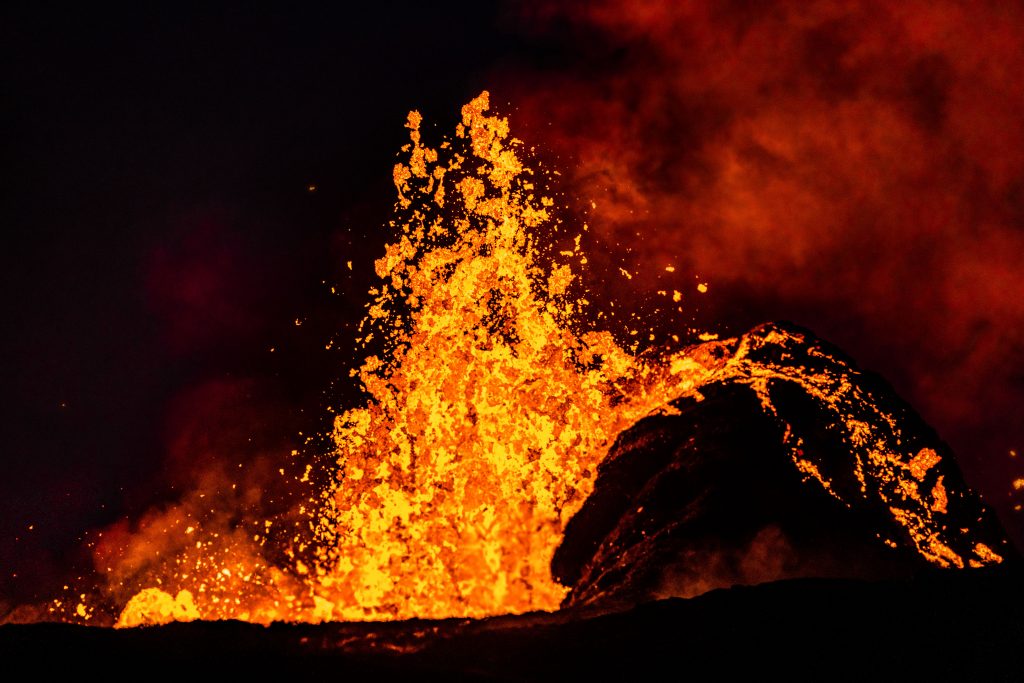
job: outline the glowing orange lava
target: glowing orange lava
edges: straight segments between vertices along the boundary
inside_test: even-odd
[[[333,604],[333,619],[479,616],[556,608],[566,590],[551,579],[549,563],[568,520],[590,492],[597,465],[620,430],[703,378],[704,369],[696,363],[650,367],[616,344],[609,333],[573,333],[583,302],[566,295],[585,260],[576,247],[543,264],[538,241],[551,238],[550,200],[521,158],[521,143],[509,137],[507,120],[487,115],[487,93],[465,106],[454,140],[434,149],[421,143],[418,113],[409,114],[409,163],[396,165],[394,175],[406,221],[392,224],[399,234],[375,268],[383,283],[369,311],[367,337],[386,336],[387,357],[369,356],[358,375],[372,398],[367,406],[340,415],[335,424],[340,470],[323,533],[319,595]]]
[[[368,396],[366,404],[338,415],[334,427],[338,473],[312,514],[314,562],[271,563],[261,554],[265,535],[237,529],[196,530],[176,519],[174,534],[197,535],[177,555],[171,575],[150,576],[120,614],[122,627],[176,620],[234,618],[260,622],[468,617],[557,609],[567,589],[551,579],[550,561],[567,523],[591,491],[598,464],[620,431],[682,394],[700,399],[699,388],[710,381],[733,380],[751,385],[771,412],[767,388],[772,381],[796,382],[835,414],[846,430],[867,495],[876,495],[868,480],[908,482],[891,508],[921,552],[940,565],[999,561],[988,548],[979,548],[975,558],[953,558],[941,539],[945,497],[941,479],[926,490],[917,487],[934,464],[935,452],[903,453],[886,450],[875,426],[845,423],[843,406],[856,399],[847,377],[804,375],[749,360],[753,343],[791,343],[794,339],[707,339],[704,343],[662,358],[645,358],[617,343],[610,333],[586,329],[588,301],[578,291],[578,276],[587,266],[577,238],[560,234],[542,174],[525,164],[523,144],[510,136],[507,119],[489,115],[487,92],[465,106],[454,137],[430,148],[421,138],[419,113],[409,113],[406,161],[394,167],[398,198],[391,242],[375,265],[381,284],[374,290],[362,328],[364,348],[380,345],[356,373]],[[794,442],[794,462],[807,479],[830,485]],[[879,415],[878,424],[896,427],[890,416]],[[574,247],[550,249],[557,238]]]

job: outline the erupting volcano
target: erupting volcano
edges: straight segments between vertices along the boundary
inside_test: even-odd
[[[1024,5],[1009,3],[849,0],[539,2],[308,7],[44,8],[16,3],[2,10],[8,168],[0,209],[8,233],[1,363],[5,474],[0,502],[0,649],[12,670],[49,671],[52,662],[172,662],[182,670],[266,675],[283,664],[288,675],[565,680],[644,679],[675,671],[796,679],[1011,678],[1024,671],[1024,460],[1024,298],[1024,118]]]
[[[713,587],[798,576],[899,576],[927,565],[960,569],[999,564],[1016,556],[993,516],[964,484],[948,450],[888,388],[807,332],[788,325],[765,325],[737,338],[655,347],[653,329],[628,329],[619,337],[598,327],[614,315],[595,312],[587,298],[587,258],[580,244],[585,225],[575,232],[559,220],[547,173],[531,161],[525,144],[511,136],[507,119],[491,114],[486,92],[464,106],[454,136],[428,145],[418,111],[408,114],[409,141],[393,173],[398,196],[387,252],[374,263],[379,285],[371,289],[359,340],[366,358],[354,376],[365,390],[365,405],[340,412],[334,422],[335,468],[330,481],[280,519],[245,516],[229,528],[202,518],[175,518],[100,548],[108,583],[77,601],[55,600],[51,612],[63,618],[128,627],[177,621],[232,619],[260,623],[469,618],[558,610],[561,605],[630,604],[663,597],[697,595]],[[746,442],[722,425],[730,413],[744,424]],[[166,539],[158,550],[147,540],[156,532]]]
[[[905,579],[933,567],[969,571],[996,565],[1018,566],[1019,559],[993,514],[966,486],[947,448],[881,380],[858,370],[841,352],[789,323],[766,324],[732,340],[686,331],[696,342],[655,345],[654,327],[612,332],[598,328],[614,316],[594,310],[587,298],[588,261],[578,232],[558,220],[548,174],[531,163],[525,144],[511,136],[507,119],[489,113],[488,92],[465,105],[454,135],[432,146],[425,141],[419,112],[408,114],[409,141],[393,173],[398,196],[387,252],[373,264],[380,283],[372,289],[358,338],[365,360],[351,375],[364,388],[365,404],[340,412],[334,420],[332,476],[318,485],[308,465],[299,481],[314,491],[276,519],[238,511],[234,523],[202,512],[160,514],[95,549],[104,580],[75,600],[55,599],[48,612],[59,620],[122,627],[216,620],[311,623],[523,616],[523,625],[567,639],[576,618],[603,633],[604,622],[586,620],[668,598],[698,596],[715,588],[805,577]],[[361,631],[323,648],[366,655],[379,647],[434,661],[438,650],[414,633]],[[432,631],[440,644],[478,637],[469,625]]]

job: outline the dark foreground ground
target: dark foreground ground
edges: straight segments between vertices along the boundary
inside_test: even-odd
[[[513,680],[709,680],[772,676],[787,680],[1023,680],[1024,670],[1024,578],[1017,572],[987,570],[928,574],[911,581],[797,580],[719,590],[690,600],[673,599],[646,604],[624,612],[603,615],[574,611],[481,620],[413,621],[385,624],[274,625],[268,628],[236,622],[178,624],[122,631],[56,624],[7,625],[0,627],[0,654],[8,671],[20,664],[51,673],[63,668],[82,674],[98,673],[105,678],[193,677],[216,672],[264,677],[280,673],[291,679],[354,677],[358,680],[403,678]]]
[[[179,624],[123,631],[50,624],[0,626],[0,681],[46,677],[65,669],[79,679],[216,678],[226,680],[552,680],[559,681],[650,680],[860,681],[911,680],[1024,681],[1024,562],[989,507],[968,487],[948,446],[882,379],[860,371],[842,352],[794,325],[774,322],[704,349],[708,359],[721,367],[722,381],[701,387],[703,401],[680,397],[674,414],[649,415],[621,434],[598,470],[594,491],[570,522],[552,564],[553,575],[571,589],[566,610],[482,620],[412,621],[382,624],[275,625],[268,628],[235,622]],[[1001,564],[978,570],[937,571],[934,561],[961,566],[991,563],[997,554]],[[724,587],[691,599],[654,600],[663,594],[696,595],[710,586]]]

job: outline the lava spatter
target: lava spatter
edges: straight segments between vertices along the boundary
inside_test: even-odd
[[[334,429],[340,468],[323,525],[318,594],[333,603],[335,619],[479,616],[557,608],[566,590],[551,579],[549,565],[566,523],[589,493],[596,467],[618,432],[680,392],[697,386],[709,371],[697,362],[647,365],[603,331],[576,332],[586,301],[567,294],[585,261],[578,246],[547,259],[538,244],[553,237],[552,200],[544,195],[543,177],[523,164],[521,142],[509,137],[508,120],[488,115],[487,93],[465,106],[454,138],[435,149],[422,144],[419,114],[409,114],[409,162],[394,167],[402,221],[391,223],[397,237],[375,265],[382,282],[365,321],[366,338],[384,337],[386,356],[370,355],[358,375],[371,398],[366,406],[339,415]]]

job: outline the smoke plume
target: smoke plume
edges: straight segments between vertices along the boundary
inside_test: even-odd
[[[528,124],[522,135],[557,156],[579,203],[596,206],[589,217],[592,231],[640,277],[616,283],[628,296],[666,287],[682,291],[684,308],[701,325],[737,330],[769,318],[788,318],[813,328],[892,381],[959,452],[970,475],[997,503],[1006,496],[1007,453],[1024,442],[1024,348],[1024,135],[1024,10],[1019,3],[935,2],[610,2],[532,5],[516,18],[541,43],[573,44],[574,51],[556,50],[527,76],[506,71],[516,120]],[[698,282],[709,282],[707,295],[696,291]]]

